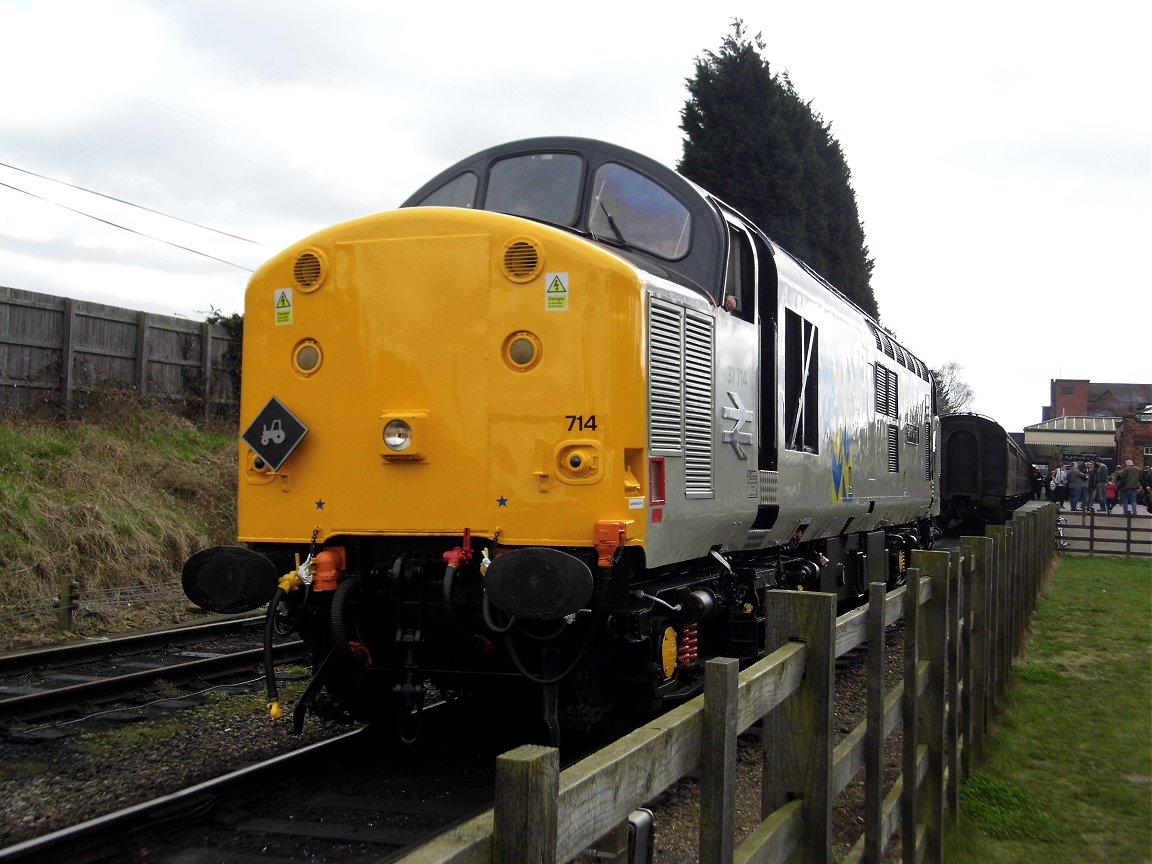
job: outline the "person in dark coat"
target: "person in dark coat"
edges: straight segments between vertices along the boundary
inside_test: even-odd
[[[1084,472],[1086,479],[1083,502],[1083,509],[1090,512],[1094,510],[1094,503],[1096,495],[1097,474],[1096,469],[1096,463],[1093,461],[1087,461],[1084,466]]]
[[[1137,515],[1137,494],[1140,488],[1140,470],[1135,467],[1132,460],[1126,460],[1124,470],[1118,473],[1117,485],[1122,504],[1122,512],[1126,515]]]
[[[1078,510],[1087,484],[1087,480],[1085,474],[1079,470],[1078,463],[1072,462],[1066,473],[1067,479],[1067,487],[1069,492],[1070,508],[1073,512]]]

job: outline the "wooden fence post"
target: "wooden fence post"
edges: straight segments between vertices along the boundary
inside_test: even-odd
[[[539,864],[556,861],[559,782],[559,753],[558,749],[532,745],[524,745],[498,757],[496,766],[494,812],[492,840],[492,861],[513,864]]]
[[[965,774],[970,773],[972,766],[983,760],[985,737],[990,726],[991,714],[990,683],[993,667],[991,654],[992,646],[992,611],[993,597],[989,577],[989,569],[993,553],[993,540],[987,537],[964,537],[961,541],[964,558],[970,565],[970,587],[967,617],[970,642],[970,669],[969,722],[967,726],[965,754]]]
[[[971,770],[971,755],[975,706],[972,700],[973,685],[972,666],[972,626],[973,608],[972,603],[973,563],[964,553],[962,545],[957,576],[960,586],[958,605],[953,613],[960,623],[959,638],[959,675],[960,701],[958,721],[958,735],[963,744],[959,753],[959,765],[960,777],[967,777]]]
[[[142,311],[137,314],[135,386],[142,395],[146,392],[147,384],[148,358],[148,344],[147,335],[149,314]]]
[[[959,792],[961,779],[960,760],[962,721],[964,716],[960,685],[963,668],[963,635],[961,627],[964,607],[961,600],[964,580],[963,560],[958,549],[950,553],[947,580],[946,650],[946,665],[942,671],[945,676],[944,755],[946,782],[944,788],[944,814],[950,825],[954,824],[959,808]]]
[[[918,741],[919,725],[919,703],[918,692],[920,643],[918,636],[921,629],[920,621],[923,616],[921,605],[921,582],[919,568],[911,567],[906,572],[904,668],[904,690],[902,704],[903,750],[902,767],[903,787],[900,806],[901,814],[902,860],[906,864],[917,862],[917,821],[920,809],[919,803],[918,760],[920,748]]]
[[[74,613],[78,608],[80,583],[70,576],[66,575],[61,578],[61,589],[56,603],[57,615],[57,625],[60,630],[68,632],[73,631]]]
[[[703,864],[729,864],[733,861],[736,820],[735,806],[736,788],[737,730],[739,661],[731,658],[718,658],[707,661],[705,668],[699,839],[699,861]]]
[[[1011,545],[1011,556],[1012,562],[1011,573],[1013,596],[1013,637],[1011,646],[1013,659],[1019,656],[1023,648],[1023,642],[1026,629],[1026,605],[1024,601],[1024,588],[1023,567],[1021,551],[1021,533],[1013,522],[1006,525]]]
[[[880,864],[883,851],[883,763],[885,691],[884,681],[885,663],[885,618],[887,585],[882,582],[872,582],[869,587],[869,600],[867,626],[867,662],[868,678],[867,713],[865,733],[864,824],[864,860],[870,864]]]
[[[203,419],[207,422],[210,418],[211,393],[212,385],[212,325],[205,320],[200,327],[201,345],[201,374],[203,385]]]
[[[1005,657],[1007,641],[1005,635],[1008,629],[1009,610],[1008,605],[1008,574],[1006,558],[1006,530],[1001,526],[987,526],[985,535],[993,541],[993,558],[989,572],[989,580],[994,596],[993,617],[990,623],[991,673],[992,688],[991,693],[993,710],[1002,707],[1006,694],[1007,672],[1011,660]]]
[[[65,416],[70,418],[74,399],[74,374],[76,301],[67,297],[64,301],[61,335],[61,357],[60,384]]]
[[[766,648],[770,653],[791,640],[806,644],[806,659],[803,683],[794,694],[765,716],[763,723],[764,757],[762,799],[762,813],[770,813],[792,800],[801,799],[803,829],[793,861],[803,864],[821,864],[831,860],[832,706],[835,654],[836,596],[826,593],[776,591],[767,609]]]
[[[917,617],[917,632],[913,637],[920,647],[921,658],[913,664],[913,676],[905,681],[915,695],[922,668],[927,678],[916,713],[914,738],[917,745],[911,773],[905,775],[917,798],[917,823],[911,827],[914,837],[923,833],[924,847],[920,860],[939,864],[942,860],[944,801],[946,680],[949,587],[951,559],[948,553],[917,550],[911,555],[918,574],[922,572],[931,589],[931,596]],[[920,758],[926,759],[925,780],[917,787],[915,779],[918,775],[915,762]],[[903,732],[907,738],[910,728],[906,726]]]

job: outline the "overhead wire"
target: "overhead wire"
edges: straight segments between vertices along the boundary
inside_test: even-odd
[[[90,194],[161,216],[228,237],[257,245],[263,245],[256,241],[173,215],[110,195],[86,188],[78,185],[6,163],[0,161],[0,167],[6,168],[55,183]]]
[[[253,269],[226,259],[144,232],[59,202],[25,189],[0,181],[1,186],[37,199],[77,214],[145,238],[171,246],[250,273]],[[4,167],[101,197],[215,233],[245,242],[261,245],[256,241],[206,226],[150,208],[63,181],[0,162],[0,167]]]

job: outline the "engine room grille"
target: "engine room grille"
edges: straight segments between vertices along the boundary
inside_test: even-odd
[[[932,480],[932,460],[931,431],[931,424],[926,422],[924,430],[924,478],[927,482]]]
[[[666,455],[684,456],[685,494],[711,494],[713,490],[712,448],[714,359],[713,348],[713,318],[655,299],[651,303],[649,317],[650,423],[650,448]]]
[[[683,451],[682,394],[681,316],[676,308],[659,305],[653,300],[649,318],[650,422],[650,449],[679,453]]]
[[[712,448],[713,386],[713,317],[687,312],[685,319],[685,462],[686,492],[712,493],[713,481]]]
[[[878,363],[874,365],[875,409],[878,413],[897,419],[899,415],[898,390],[899,379],[895,372]]]

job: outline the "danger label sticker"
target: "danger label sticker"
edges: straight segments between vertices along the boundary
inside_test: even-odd
[[[293,311],[292,288],[285,288],[276,290],[275,295],[274,310],[275,322],[276,326],[289,325],[293,324]]]
[[[545,273],[545,311],[569,311],[569,274],[565,272]]]

